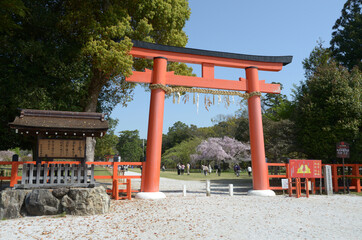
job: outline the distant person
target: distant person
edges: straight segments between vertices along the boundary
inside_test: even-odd
[[[217,175],[220,176],[221,174],[221,169],[219,165],[217,164],[215,164],[214,168]]]
[[[202,165],[203,172],[206,177],[208,173],[209,168],[208,170],[208,167],[206,165]]]
[[[251,166],[248,166],[247,171],[250,178],[252,171],[252,170]]]
[[[165,165],[162,165],[162,170],[164,173],[165,169]]]
[[[190,175],[190,164],[188,162],[186,166],[187,170],[187,175]]]
[[[236,172],[236,176],[239,177],[240,175],[240,171],[241,169],[239,165],[237,163],[234,168]]]
[[[176,167],[177,167],[177,174],[180,175],[181,173],[181,166],[179,162]]]
[[[185,165],[183,163],[181,166],[181,175],[183,175],[185,170]]]
[[[209,174],[210,176],[212,172],[212,168],[210,164],[209,164],[208,168]]]

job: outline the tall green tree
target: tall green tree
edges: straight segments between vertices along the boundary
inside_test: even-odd
[[[295,114],[293,118],[297,128],[298,141],[304,153],[310,158],[320,159],[328,161],[334,160],[336,155],[336,143],[340,141],[345,141],[351,143],[351,162],[360,161],[361,153],[361,118],[362,120],[361,87],[362,81],[361,72],[356,68],[350,72],[345,68],[335,63],[332,58],[327,61],[316,61],[320,63],[318,66],[311,64],[307,65],[303,64],[307,71],[312,65],[315,70],[297,89],[297,93],[295,97]],[[312,52],[309,59],[306,59],[304,63],[310,63],[315,57],[317,52],[323,52],[322,48]]]
[[[118,136],[115,135],[115,129],[118,123],[118,119],[107,118],[108,123],[109,127],[107,133],[101,138],[97,140],[95,150],[95,159],[104,159],[105,155],[114,155],[118,153],[117,148],[118,140]]]
[[[164,163],[167,168],[175,168],[177,163],[182,163],[186,166],[186,163],[190,163],[190,157],[191,155],[196,153],[196,147],[201,143],[202,139],[198,138],[193,138],[185,140],[171,148],[166,150],[166,152],[162,155],[162,159],[163,165]]]
[[[6,32],[10,34],[12,30],[17,28],[19,27],[14,20],[14,16],[18,16],[23,17],[26,15],[26,8],[21,0],[4,0],[0,1],[0,32],[2,33]]]
[[[288,100],[286,95],[282,94],[273,94],[267,93],[262,99],[262,106],[263,114],[267,117],[272,120],[277,121],[284,119],[288,119],[290,118],[293,111],[293,107],[292,104],[293,103]],[[281,86],[281,91],[283,88],[282,83]]]
[[[188,38],[182,29],[190,15],[190,11],[187,0],[176,0],[170,1],[156,0],[152,1],[144,0],[135,1],[131,0],[119,1],[115,0],[101,1],[58,0],[54,1],[46,0],[33,1],[29,0],[17,1],[12,3],[19,3],[20,8],[16,6],[3,4],[9,14],[5,15],[16,25],[10,28],[0,24],[5,30],[1,33],[0,40],[1,45],[0,56],[1,65],[0,72],[0,89],[8,89],[9,93],[1,99],[1,123],[2,133],[7,128],[6,124],[14,118],[16,108],[29,108],[82,111],[111,111],[114,106],[119,103],[125,105],[132,100],[132,92],[134,84],[125,83],[125,77],[131,74],[132,69],[141,69],[150,65],[150,61],[140,60],[134,61],[128,53],[132,46],[131,39],[177,46],[185,46]],[[190,72],[186,65],[174,63],[169,66],[174,70]],[[3,148],[13,145],[16,139],[1,146]]]
[[[130,131],[126,130],[127,131],[121,131],[120,133],[119,140],[117,145],[117,149],[122,159],[122,161],[132,162],[136,162],[140,161],[143,154],[142,144],[142,140],[139,137],[139,131],[137,130]]]
[[[64,34],[71,36],[81,47],[80,56],[87,60],[87,64],[90,68],[89,81],[87,85],[87,100],[84,105],[84,111],[97,111],[98,99],[103,89],[107,87],[110,94],[122,94],[126,95],[117,99],[127,103],[129,92],[133,85],[125,82],[124,79],[131,74],[133,63],[132,56],[128,54],[132,46],[131,39],[158,43],[177,46],[185,46],[187,42],[187,37],[183,30],[186,21],[190,15],[190,10],[188,6],[188,2],[184,0],[167,1],[159,0],[152,1],[144,0],[135,1],[131,0],[119,1],[86,1],[70,0],[64,1],[65,11],[64,15],[60,20],[59,25]],[[146,66],[141,64],[135,66],[142,67]]]
[[[183,141],[188,139],[191,138],[191,132],[189,128],[185,123],[178,121],[173,124],[173,126],[169,127],[167,135],[163,135],[163,151],[165,151],[168,149],[172,148]]]
[[[355,66],[359,67],[360,70],[362,70],[362,61],[361,63],[362,55],[362,15],[361,11],[362,5],[362,0],[347,0],[343,7],[341,17],[337,19],[333,27],[332,38],[330,42],[333,55],[338,62],[350,70]]]
[[[215,135],[211,137],[218,137],[223,138],[221,137],[227,136],[233,138],[236,134],[237,129],[239,122],[239,118],[235,115],[217,115],[216,117],[211,120],[214,124],[214,126],[212,127],[214,134]]]
[[[0,87],[2,91],[0,98],[0,149],[6,149],[18,146],[20,139],[8,127],[8,122],[13,121],[18,112],[17,108],[25,108],[59,110],[81,111],[80,100],[86,96],[83,90],[87,68],[83,60],[77,57],[79,49],[76,43],[70,39],[63,36],[56,29],[57,22],[61,15],[61,4],[57,1],[52,1],[47,4],[43,1],[24,1],[24,12],[16,13],[21,10],[11,10],[22,6],[7,8],[7,11],[13,12],[8,16],[15,25],[10,28],[0,23],[0,29],[7,29],[0,33]],[[19,4],[19,1],[15,1],[11,4]]]
[[[288,158],[301,158],[306,156],[298,151],[296,134],[295,127],[295,123],[288,119],[284,119],[276,121],[264,115],[263,120],[264,141],[265,145],[265,155],[269,162],[284,162]]]

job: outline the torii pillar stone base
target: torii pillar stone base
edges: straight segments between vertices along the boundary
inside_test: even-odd
[[[261,196],[263,197],[276,196],[275,192],[271,190],[249,190],[248,193],[249,196]]]

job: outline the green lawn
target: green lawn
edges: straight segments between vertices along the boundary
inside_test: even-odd
[[[168,171],[162,172],[161,170],[160,174],[160,178],[161,177],[179,180],[190,180],[194,181],[213,180],[227,180],[248,179],[252,180],[252,177],[249,177],[247,173],[243,172],[240,175],[240,177],[236,177],[236,175],[232,172],[222,172],[220,177],[215,172],[211,173],[211,175],[204,176],[204,174],[200,172],[191,172],[189,176],[185,173],[184,175],[177,175],[177,171]],[[130,171],[139,172],[141,172],[140,171],[139,167],[135,169],[130,169]]]
[[[360,196],[362,196],[362,192],[359,193],[355,192],[350,192],[353,194]]]
[[[107,168],[103,168],[102,166],[95,166],[94,173],[95,176],[112,176],[112,174],[113,174],[111,169]]]

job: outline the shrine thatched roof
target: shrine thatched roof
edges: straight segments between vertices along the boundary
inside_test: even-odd
[[[23,134],[36,135],[40,134],[43,135],[57,135],[80,136],[95,136],[99,137],[104,136],[108,128],[108,123],[104,118],[104,113],[84,112],[54,111],[48,110],[42,110],[22,109],[19,117],[18,115],[13,122],[9,123],[9,126],[14,129],[19,133]]]

